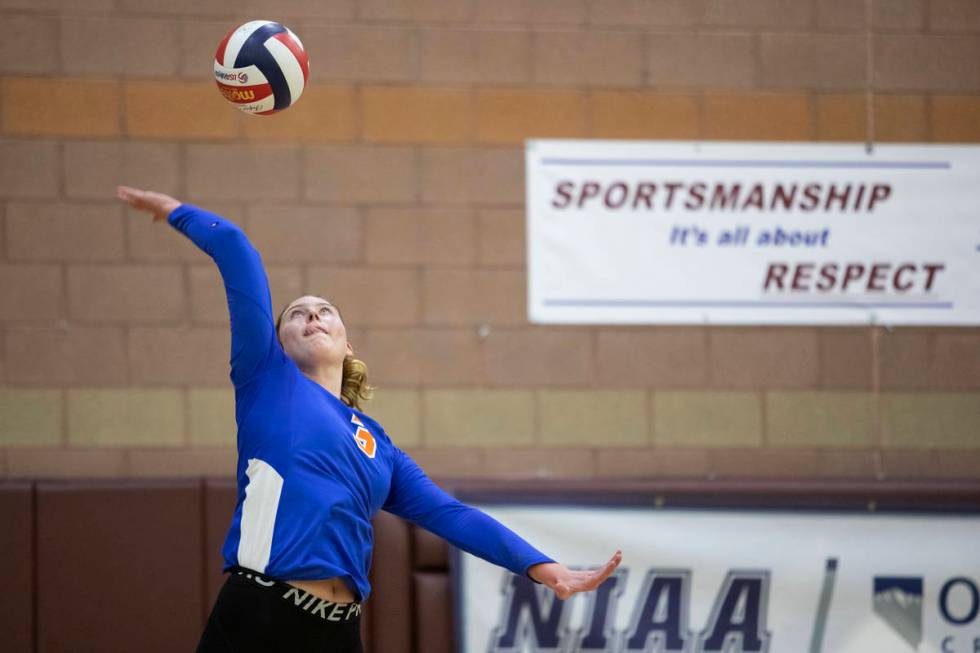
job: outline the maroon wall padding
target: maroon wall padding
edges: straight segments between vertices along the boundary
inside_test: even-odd
[[[235,482],[230,480],[217,480],[207,479],[204,484],[204,548],[203,553],[205,581],[205,599],[203,607],[202,624],[205,623],[225,579],[223,572],[224,561],[221,550],[231,522],[236,505],[237,491]]]
[[[6,589],[0,602],[0,650],[4,653],[92,652],[139,651],[193,651],[222,579],[220,550],[236,503],[233,480],[202,481],[37,482],[0,484],[0,574]],[[712,483],[691,481],[605,484],[589,483],[475,483],[466,491],[525,499],[530,493],[585,504],[618,496],[623,505],[707,506],[726,502],[744,507],[777,505],[789,508],[868,509],[869,505],[930,510],[980,510],[980,483],[881,483],[869,484],[777,482]],[[448,567],[448,547],[442,540],[383,511],[375,518],[375,544],[371,580],[374,590],[364,609],[362,627],[366,653],[447,653],[453,650],[454,605]]]
[[[33,492],[31,484],[5,483],[0,486],[0,572],[4,587],[0,596],[0,648],[6,653],[30,653],[34,651],[34,558],[33,543],[34,521]]]
[[[374,520],[375,542],[371,572],[372,592],[370,599],[372,617],[371,641],[373,653],[412,653],[412,640],[411,542],[408,524],[387,512],[379,512]]]
[[[416,653],[449,653],[454,650],[453,641],[454,610],[449,575],[449,545],[441,538],[422,528],[412,528],[412,550],[413,562],[412,585],[412,603],[415,607],[415,619],[414,628]]]
[[[414,652],[449,653],[454,650],[453,643],[454,609],[451,593],[451,585],[448,567],[448,544],[441,538],[421,528],[411,527],[413,546]]]
[[[447,572],[428,572],[416,571],[413,575],[413,590],[415,610],[415,643],[414,652],[419,653],[450,653],[455,650],[453,640],[453,609],[450,579]]]
[[[38,483],[37,488],[37,543],[38,653],[60,652],[87,653],[193,651],[200,636],[203,592],[202,490],[200,482],[130,483]]]
[[[440,571],[448,574],[448,545],[445,540],[421,528],[412,527],[413,545],[413,564],[415,569],[429,571]]]

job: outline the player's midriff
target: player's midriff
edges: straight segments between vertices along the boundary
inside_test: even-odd
[[[356,599],[351,591],[340,578],[327,578],[329,579],[309,580],[293,580],[285,581],[289,584],[313,595],[321,599],[338,603],[350,603],[356,601]]]

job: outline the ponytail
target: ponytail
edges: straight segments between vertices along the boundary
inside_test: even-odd
[[[341,398],[344,403],[357,410],[362,410],[362,403],[372,399],[374,387],[368,384],[368,369],[366,363],[351,356],[346,356],[343,363]]]

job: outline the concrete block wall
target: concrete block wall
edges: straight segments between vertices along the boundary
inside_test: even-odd
[[[980,328],[536,327],[526,322],[523,139],[544,137],[980,143],[980,4],[973,0],[291,0],[287,1],[0,0],[7,37],[0,45],[0,478],[229,476],[235,458],[232,396],[227,381],[228,335],[222,286],[210,260],[175,233],[121,207],[111,196],[117,182],[154,188],[224,214],[240,223],[265,257],[276,307],[307,291],[328,296],[342,306],[357,353],[368,362],[379,391],[367,408],[432,475],[441,477],[974,478],[980,474]],[[210,61],[219,39],[234,26],[254,17],[281,20],[301,36],[311,57],[312,81],[298,105],[269,119],[240,115],[213,89]]]

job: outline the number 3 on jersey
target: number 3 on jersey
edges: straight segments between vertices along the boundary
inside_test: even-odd
[[[376,440],[369,430],[365,428],[363,424],[356,415],[352,415],[351,421],[358,427],[353,435],[355,441],[360,449],[369,457],[374,459],[376,451]]]

